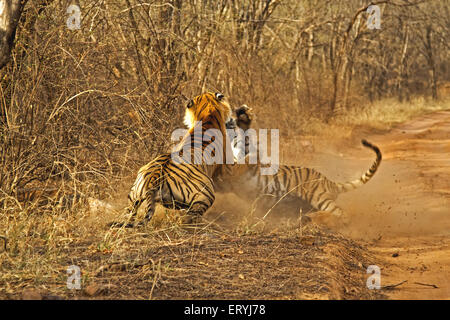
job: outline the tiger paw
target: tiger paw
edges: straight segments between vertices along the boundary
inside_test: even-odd
[[[312,214],[311,215],[312,218],[315,223],[334,229],[341,228],[348,226],[350,220],[348,215],[344,213],[333,214],[328,212],[323,211],[319,211]]]
[[[312,221],[311,217],[304,215],[302,215],[300,219],[300,223],[303,225],[305,225],[311,222],[312,222]]]
[[[202,216],[197,214],[185,214],[181,219],[182,226],[183,225],[196,225],[200,224],[202,220]]]

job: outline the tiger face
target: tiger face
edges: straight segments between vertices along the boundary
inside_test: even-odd
[[[217,123],[224,124],[231,118],[232,110],[229,104],[226,100],[223,94],[219,93],[213,93],[209,92],[201,95],[197,96],[189,101],[186,107],[184,121],[185,125],[190,129],[194,127],[196,121],[201,121],[204,119],[209,119],[212,117],[216,118]]]
[[[252,108],[251,108],[244,104],[242,106],[235,110],[236,118],[236,123],[238,127],[245,131],[249,129],[253,120],[254,116]]]

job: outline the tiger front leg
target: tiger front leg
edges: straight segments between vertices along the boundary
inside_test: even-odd
[[[343,211],[340,207],[335,206],[332,211],[328,209],[324,210],[320,210],[312,214],[311,217],[315,223],[322,224],[332,228],[340,228],[348,226],[349,222],[349,218],[348,214]]]

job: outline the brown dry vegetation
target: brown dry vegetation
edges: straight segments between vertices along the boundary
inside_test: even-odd
[[[253,202],[221,197],[206,218],[206,225],[193,229],[179,227],[176,214],[161,210],[154,224],[135,230],[110,230],[106,224],[122,216],[128,189],[138,168],[169,147],[171,130],[181,126],[185,99],[206,90],[222,91],[235,107],[246,102],[256,113],[255,127],[280,129],[282,163],[313,166],[325,147],[338,155],[357,143],[363,133],[384,132],[395,125],[427,112],[449,108],[448,4],[442,1],[378,1],[382,13],[381,30],[367,30],[367,3],[363,1],[200,1],[76,0],[82,12],[81,30],[69,30],[66,25],[68,1],[26,1],[9,61],[0,71],[0,236],[7,238],[6,250],[0,250],[0,298],[20,298],[25,287],[38,288],[43,295],[70,298],[88,298],[84,291],[71,291],[66,288],[67,266],[76,264],[82,268],[83,288],[94,283],[102,288],[96,298],[260,298],[267,299],[334,298],[371,299],[385,296],[365,288],[365,267],[380,259],[369,253],[368,244],[340,236],[324,226],[299,224],[298,213],[280,209],[281,215],[272,214],[264,221]],[[338,166],[326,160],[319,162],[327,173],[339,172]],[[365,162],[349,162],[360,170],[365,169]]]

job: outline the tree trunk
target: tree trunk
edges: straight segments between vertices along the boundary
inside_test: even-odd
[[[431,25],[427,25],[426,36],[426,43],[427,57],[429,68],[430,80],[430,84],[432,95],[433,100],[437,100],[438,96],[437,95],[437,83],[436,74],[435,61],[433,53],[432,40],[432,29]]]
[[[9,60],[11,51],[13,47],[16,31],[17,26],[24,7],[27,0],[0,0],[0,70],[6,65]]]
[[[345,79],[344,92],[343,102],[344,110],[347,109],[348,104],[348,100],[351,84],[352,79],[354,72],[353,63],[350,63],[350,65],[347,69],[347,74]]]
[[[406,61],[406,55],[408,46],[409,36],[409,30],[407,25],[405,28],[405,34],[403,42],[402,51],[400,62],[397,87],[398,99],[402,103],[405,97],[404,90],[404,84],[406,80],[406,72],[407,68]],[[409,94],[407,94],[407,100],[409,100]]]

